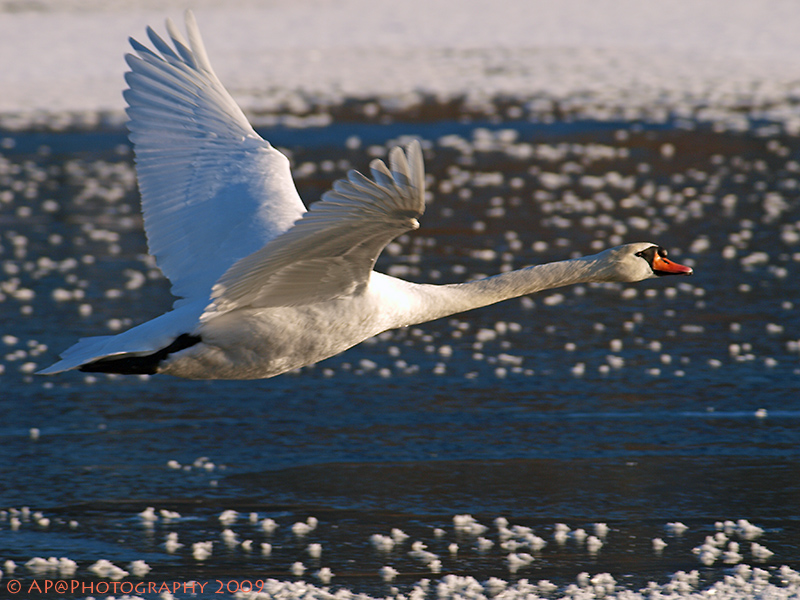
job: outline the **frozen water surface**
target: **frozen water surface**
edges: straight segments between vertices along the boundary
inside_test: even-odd
[[[697,270],[693,279],[657,280],[638,285],[568,288],[384,335],[312,368],[267,381],[198,383],[165,378],[105,378],[75,373],[44,379],[30,375],[80,335],[117,330],[155,315],[171,303],[168,286],[146,255],[129,150],[121,132],[6,133],[2,172],[3,403],[1,423],[3,560],[14,560],[21,581],[64,578],[54,566],[23,565],[36,557],[64,557],[76,563],[74,578],[95,583],[112,572],[102,559],[128,572],[120,581],[276,580],[289,587],[270,594],[324,595],[323,588],[380,596],[413,593],[418,580],[429,579],[427,595],[470,594],[528,594],[526,581],[547,598],[597,591],[609,573],[618,592],[656,585],[687,592],[724,584],[744,598],[765,578],[784,592],[798,565],[798,449],[797,232],[800,216],[794,196],[800,142],[776,128],[739,132],[634,123],[570,123],[416,121],[393,114],[352,125],[362,143],[338,139],[348,127],[262,130],[292,153],[302,196],[313,199],[348,167],[362,167],[397,141],[397,131],[421,136],[427,148],[432,198],[419,233],[398,239],[381,260],[380,268],[418,281],[448,282],[584,252],[625,239],[655,239]],[[410,536],[386,547],[373,541],[395,529]],[[457,526],[456,515],[470,515],[487,530]],[[128,565],[142,559],[152,570],[136,576]],[[669,523],[689,526],[680,536]],[[761,528],[753,534],[739,519]]]
[[[448,283],[641,239],[662,243],[678,261],[695,266],[695,277],[556,290],[381,336],[311,368],[269,380],[250,382],[191,382],[162,377],[32,376],[80,336],[116,331],[162,313],[172,302],[167,284],[146,254],[131,154],[114,104],[99,91],[53,105],[4,105],[0,147],[0,594],[7,597],[12,578],[29,586],[59,579],[100,587],[74,597],[124,595],[113,583],[209,582],[200,597],[245,597],[246,580],[270,598],[393,597],[419,598],[796,597],[800,589],[800,393],[798,302],[800,147],[794,113],[796,100],[776,69],[759,74],[754,87],[706,77],[702,60],[681,94],[625,95],[615,79],[605,97],[590,90],[609,73],[590,72],[586,95],[553,78],[527,91],[487,84],[477,101],[468,78],[437,96],[423,82],[399,102],[393,87],[310,89],[291,79],[283,91],[250,88],[232,75],[263,135],[290,153],[301,194],[310,203],[349,168],[362,169],[408,135],[424,141],[431,199],[420,230],[395,241],[382,256],[378,269],[416,281]],[[127,3],[128,12],[78,3],[61,15],[41,1],[39,13],[0,6],[0,28],[30,22],[49,32],[55,16],[121,29],[113,68],[119,90],[124,37],[142,33],[138,21],[157,24],[172,5]],[[748,15],[775,34],[748,54],[739,75],[751,77],[750,61],[797,56],[783,30],[793,19],[775,1],[770,19],[736,2],[724,35],[745,34]],[[215,64],[236,65],[245,54],[232,17],[218,22],[203,16],[221,11],[208,1],[197,10]],[[504,51],[510,65],[530,65],[513,25]],[[650,56],[656,65],[682,50],[708,51],[712,42],[690,34],[686,46]],[[408,17],[374,14],[375,30],[408,31]],[[547,12],[548,36],[571,29]],[[436,49],[423,23],[415,48]],[[165,597],[161,589],[137,587],[132,596]],[[242,13],[261,14],[269,9],[241,1]],[[497,48],[485,29],[476,38],[485,48]],[[442,52],[468,72],[467,56]],[[613,32],[600,21],[591,40]],[[445,28],[441,45],[459,46]],[[675,23],[691,14],[678,2]],[[274,7],[282,20],[301,13]],[[648,46],[639,34],[625,43]],[[405,89],[407,72],[392,84]],[[265,61],[262,48],[247,59]],[[194,597],[182,586],[174,597]]]

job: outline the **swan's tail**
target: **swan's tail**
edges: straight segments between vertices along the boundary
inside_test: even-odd
[[[198,335],[180,334],[170,344],[156,351],[120,352],[109,353],[103,350],[118,336],[103,336],[84,338],[64,353],[61,360],[50,367],[36,373],[45,375],[57,373],[76,368],[81,371],[95,373],[138,374],[157,374],[160,363],[170,354],[193,346],[202,340]]]
[[[201,341],[199,336],[190,334],[196,325],[198,316],[206,302],[203,301],[185,305],[115,336],[101,336],[84,338],[61,354],[61,360],[36,374],[49,375],[73,369],[89,372],[99,372],[133,374],[155,374],[159,364],[170,354],[191,347]]]
[[[80,339],[77,343],[62,353],[59,361],[47,368],[37,372],[37,374],[46,375],[54,374],[76,368],[108,355],[104,351],[105,346],[116,336],[94,336]]]

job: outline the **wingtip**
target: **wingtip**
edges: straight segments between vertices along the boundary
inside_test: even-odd
[[[179,29],[175,23],[172,19],[168,17],[165,21],[165,25],[167,32],[174,43],[179,43],[185,46],[186,43]]]
[[[411,179],[412,185],[419,189],[424,197],[425,191],[425,183],[424,160],[421,143],[419,139],[414,139],[406,146],[406,155],[410,170],[409,174]]]
[[[406,179],[410,180],[409,167],[405,152],[401,147],[397,146],[390,151],[389,156],[390,169],[396,181],[399,175]]]
[[[197,28],[197,22],[194,13],[191,8],[187,8],[184,12],[184,21],[187,27],[187,29],[192,28]]]
[[[373,172],[377,171],[381,174],[394,178],[400,174],[415,186],[422,189],[419,183],[424,181],[424,164],[420,141],[415,138],[404,147],[399,146],[395,146],[389,151],[388,160],[389,165],[388,169],[384,160],[374,159],[370,162],[370,168]]]
[[[46,368],[35,372],[34,371],[34,375],[48,376],[56,374],[61,372],[64,370],[57,368],[58,362]]]
[[[184,14],[185,24],[188,41],[193,53],[197,60],[198,66],[216,78],[213,68],[207,54],[198,23],[192,9],[187,9]]]

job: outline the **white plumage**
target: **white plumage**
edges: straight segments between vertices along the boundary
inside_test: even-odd
[[[207,295],[209,289],[235,261],[256,251],[289,228],[306,210],[294,186],[287,158],[258,135],[215,74],[209,62],[193,15],[187,11],[188,45],[172,22],[167,20],[167,28],[174,45],[175,51],[148,27],[148,36],[160,55],[131,39],[131,44],[137,54],[126,57],[130,70],[125,76],[129,86],[124,94],[128,107],[130,138],[135,147],[137,172],[149,249],[172,284],[172,291],[177,297],[194,298]]]
[[[148,28],[147,33],[155,51],[131,39],[136,55],[129,55],[126,97],[149,248],[178,298],[172,311],[118,335],[85,338],[63,353],[62,360],[40,373],[50,374],[76,368],[86,371],[129,373],[166,373],[182,377],[244,379],[269,377],[327,358],[387,329],[418,323],[548,288],[588,281],[634,281],[665,274],[690,274],[692,270],[667,260],[664,250],[650,243],[627,244],[592,256],[528,268],[469,283],[439,286],[415,284],[372,271],[378,255],[393,238],[416,227],[424,209],[424,165],[419,143],[390,151],[388,168],[380,159],[370,163],[372,180],[353,170],[307,212],[294,186],[287,158],[255,132],[221,83],[209,63],[193,14],[186,12],[187,43],[170,20],[166,23],[172,47]]]

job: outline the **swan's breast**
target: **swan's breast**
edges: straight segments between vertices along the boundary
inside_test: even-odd
[[[326,302],[299,306],[236,310],[205,321],[194,333],[202,338],[202,343],[170,356],[161,366],[159,372],[195,379],[219,378],[226,379],[251,379],[271,377],[333,356],[387,329],[403,325],[405,302],[401,285],[398,291],[380,277],[375,285],[369,285],[362,295],[346,297]]]

